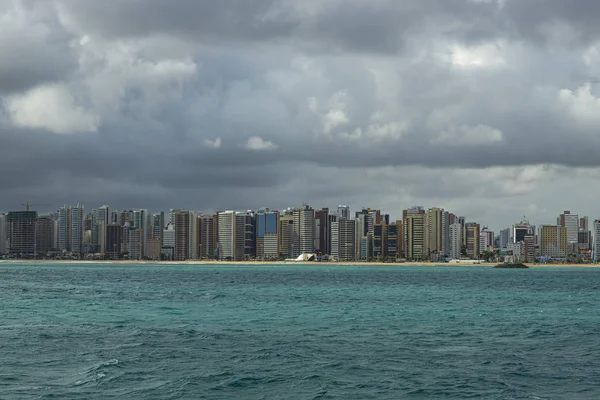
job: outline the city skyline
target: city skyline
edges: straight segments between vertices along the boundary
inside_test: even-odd
[[[536,225],[523,219],[495,233],[484,223],[439,207],[412,206],[403,210],[401,218],[395,218],[383,210],[372,208],[353,210],[347,205],[340,205],[336,208],[313,208],[309,204],[277,210],[268,208],[241,211],[227,210],[206,214],[184,209],[153,212],[147,209],[117,210],[106,204],[86,212],[83,204],[65,205],[49,215],[38,213],[30,203],[21,204],[23,210],[0,213],[0,254],[16,257],[47,256],[56,258],[66,255],[77,258],[88,257],[140,259],[181,261],[205,259],[240,261],[252,259],[273,260],[304,258],[314,254],[338,261],[399,260],[445,262],[458,259],[491,259],[537,261],[576,260],[580,262],[595,262],[600,254],[600,219],[593,219],[565,209],[553,222]]]

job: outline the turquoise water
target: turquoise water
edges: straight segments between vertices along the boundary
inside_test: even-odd
[[[284,266],[95,265],[0,264],[0,399],[388,399],[471,398],[508,399],[600,399],[600,268],[545,268],[522,270],[501,270],[482,267],[432,267]]]

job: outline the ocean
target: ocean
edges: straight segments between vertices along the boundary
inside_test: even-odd
[[[600,268],[533,268],[521,270],[493,269],[488,267],[408,266],[375,267],[312,265],[167,265],[0,263],[0,399],[442,399],[451,398],[514,399],[600,399]]]

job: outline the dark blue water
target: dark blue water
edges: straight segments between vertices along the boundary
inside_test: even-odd
[[[294,266],[88,265],[0,264],[0,399],[321,399],[474,398],[501,399],[600,399],[600,268],[502,270],[480,267],[410,267]]]

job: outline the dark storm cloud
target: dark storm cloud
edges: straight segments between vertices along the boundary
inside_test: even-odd
[[[375,200],[381,208],[397,209],[430,199],[458,208],[462,194],[481,211],[498,198],[512,199],[519,208],[538,183],[548,182],[559,172],[541,165],[559,165],[569,170],[599,167],[598,150],[600,51],[593,46],[598,42],[600,6],[592,1],[373,0],[316,1],[268,0],[209,1],[115,0],[110,2],[71,0],[39,1],[0,0],[0,97],[0,210],[25,201],[59,204],[81,201],[89,208],[108,202],[115,207],[219,209],[298,205],[302,200],[329,207],[340,201],[358,207]]]

